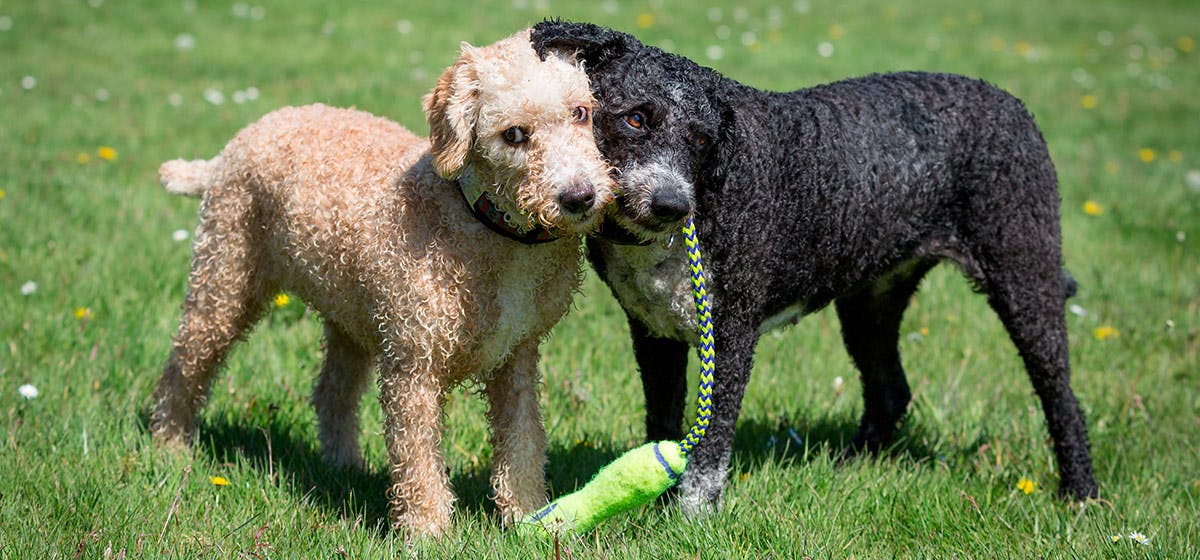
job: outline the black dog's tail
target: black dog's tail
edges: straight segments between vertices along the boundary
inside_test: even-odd
[[[1076,295],[1078,288],[1078,283],[1069,272],[1063,267],[1060,274],[1060,282],[1064,299],[1068,299]]]

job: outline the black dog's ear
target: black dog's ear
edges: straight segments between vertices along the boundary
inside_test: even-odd
[[[596,68],[633,50],[641,48],[641,43],[631,35],[588,23],[578,23],[559,20],[547,20],[534,25],[531,37],[532,45],[540,57],[544,59],[548,51],[559,51],[574,55],[577,60],[583,61],[586,69]]]

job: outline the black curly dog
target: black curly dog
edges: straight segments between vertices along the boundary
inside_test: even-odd
[[[955,262],[999,315],[1022,359],[1045,413],[1061,476],[1059,494],[1080,500],[1098,495],[1083,416],[1071,388],[1064,303],[1076,286],[1062,268],[1056,174],[1043,138],[1020,100],[984,82],[955,75],[916,73],[874,75],[787,93],[764,92],[738,83],[687,59],[644,45],[630,35],[590,24],[547,21],[534,26],[534,48],[574,51],[587,70],[600,106],[593,120],[598,143],[613,167],[622,194],[605,239],[589,243],[592,262],[628,314],[647,401],[647,431],[651,440],[679,438],[686,391],[686,357],[695,337],[682,246],[662,243],[694,209],[714,300],[717,368],[712,425],[692,454],[680,490],[683,506],[690,511],[718,506],[740,407],[759,333],[835,302],[846,347],[862,375],[864,408],[860,426],[847,453],[877,450],[890,444],[911,397],[897,348],[900,319],[921,278],[940,260]],[[621,245],[621,238],[661,241],[649,246]]]

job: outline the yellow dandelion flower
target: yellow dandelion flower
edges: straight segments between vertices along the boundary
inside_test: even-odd
[[[287,306],[290,302],[290,298],[288,294],[284,293],[280,293],[274,297],[274,305],[277,307],[283,307]]]
[[[989,40],[989,47],[994,51],[1000,52],[1006,49],[1006,43],[1004,39],[999,37],[991,37]]]
[[[1190,53],[1195,47],[1195,42],[1192,37],[1188,36],[1182,36],[1177,40],[1176,45],[1181,52]]]
[[[967,16],[967,20],[970,24],[977,25],[983,22],[983,16],[982,12],[976,9],[968,10]]]
[[[643,28],[649,28],[653,26],[655,22],[655,18],[654,14],[647,12],[642,12],[637,16],[636,23],[638,27]]]
[[[1021,478],[1017,484],[1017,488],[1021,491],[1026,495],[1031,494],[1037,490],[1037,486],[1035,482],[1031,480],[1026,478]]]
[[[109,146],[101,146],[97,151],[97,156],[106,161],[115,161],[118,157],[117,151],[113,148]]]
[[[1083,209],[1084,213],[1090,216],[1098,216],[1104,213],[1105,210],[1103,206],[1096,202],[1088,199],[1083,205]]]
[[[1138,156],[1140,160],[1145,163],[1151,163],[1157,158],[1157,154],[1154,149],[1150,148],[1141,148],[1138,152]]]
[[[1109,161],[1104,164],[1104,169],[1107,174],[1113,175],[1119,172],[1120,168],[1118,163],[1114,161]]]
[[[0,189],[0,200],[2,200],[4,199],[6,195],[6,191],[4,189]]]
[[[1081,97],[1080,102],[1081,106],[1086,109],[1093,109],[1097,107],[1098,103],[1098,99],[1095,95],[1087,94]]]
[[[90,162],[91,157],[88,153],[80,152],[76,154],[76,162],[81,165],[84,165]]]
[[[85,319],[90,318],[92,313],[89,307],[80,307],[75,309],[74,314],[75,318],[81,320]]]
[[[227,486],[231,483],[227,478],[220,476],[214,476],[209,478],[212,485],[219,486]]]
[[[1173,163],[1178,163],[1182,162],[1183,158],[1183,153],[1179,150],[1170,150],[1167,155],[1168,160]]]
[[[1021,56],[1025,57],[1030,55],[1033,49],[1032,45],[1029,42],[1022,41],[1015,44],[1014,47],[1015,51]]]
[[[1101,341],[1119,336],[1119,332],[1113,327],[1109,325],[1106,325],[1095,328],[1093,331],[1094,338]]]
[[[928,327],[926,326],[922,326],[919,330],[920,334],[923,336],[928,336],[930,331]]]
[[[830,26],[828,30],[828,34],[829,38],[834,40],[841,39],[844,35],[844,27],[837,23],[835,23]]]

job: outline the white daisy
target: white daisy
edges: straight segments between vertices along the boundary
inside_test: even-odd
[[[180,51],[193,51],[196,45],[196,41],[194,36],[188,33],[183,33],[176,36],[173,43],[175,48]]]
[[[1193,169],[1187,172],[1185,181],[1189,188],[1195,192],[1200,192],[1200,170]]]
[[[34,386],[30,384],[22,384],[18,389],[19,394],[26,399],[33,399],[38,397],[40,393],[38,389]]]
[[[225,100],[225,96],[221,91],[214,88],[208,88],[204,90],[203,95],[204,99],[213,105],[222,105]]]

